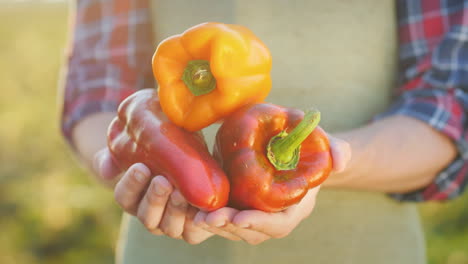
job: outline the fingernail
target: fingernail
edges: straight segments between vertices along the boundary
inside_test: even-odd
[[[155,193],[159,196],[165,196],[167,193],[167,191],[161,188],[156,188]]]
[[[159,184],[155,184],[154,187],[154,192],[159,196],[163,196],[167,194],[167,190]]]
[[[134,172],[134,176],[136,180],[140,183],[144,183],[145,182],[145,178],[146,178],[144,174],[141,172],[137,170],[137,171]]]

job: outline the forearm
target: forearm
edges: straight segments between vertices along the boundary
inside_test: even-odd
[[[418,189],[428,185],[433,180],[437,173],[449,164],[454,158],[456,154],[455,146],[449,139],[426,124],[418,120],[403,116],[394,116],[359,128],[334,135],[347,141],[351,144],[352,158],[346,170],[341,173],[331,175],[324,185],[328,187],[338,187],[388,192],[406,192]]]
[[[68,140],[73,140],[80,156],[87,165],[91,164],[92,159],[95,152],[105,146],[107,127],[114,116],[121,101],[137,90],[154,86],[154,80],[150,61],[154,51],[149,1],[143,0],[128,0],[125,5],[121,5],[119,1],[110,1],[97,0],[93,1],[76,1],[72,16],[71,25],[72,31],[69,45],[66,76],[65,74],[62,126]],[[110,19],[119,23],[107,23]],[[138,23],[133,22],[138,16]]]

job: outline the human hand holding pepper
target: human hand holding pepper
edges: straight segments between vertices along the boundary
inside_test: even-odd
[[[104,179],[117,182],[114,193],[117,203],[128,213],[137,217],[150,232],[156,235],[165,235],[178,239],[182,239],[191,244],[201,243],[215,234],[230,240],[243,240],[250,244],[258,244],[272,238],[279,238],[287,235],[303,220],[313,211],[319,187],[309,190],[308,194],[297,204],[290,207],[284,211],[276,213],[268,213],[257,210],[241,210],[225,207],[211,213],[202,212],[189,205],[176,189],[162,176],[153,177],[147,167],[142,164],[136,164],[132,166],[120,178],[119,171],[110,157],[110,152],[106,149],[99,151],[95,158],[95,171]],[[329,137],[333,163],[333,172],[337,173],[344,170],[351,156],[351,152],[348,144],[340,139]],[[157,194],[164,190],[162,195]]]
[[[256,210],[248,210],[242,211],[228,207],[222,208],[212,213],[206,213],[189,206],[177,190],[162,176],[153,177],[146,166],[142,164],[135,164],[120,177],[120,171],[112,161],[109,151],[106,147],[95,156],[94,168],[101,178],[111,182],[117,182],[115,189],[115,198],[118,204],[128,213],[138,217],[148,230],[156,235],[165,235],[184,240],[189,243],[194,244],[201,243],[215,234],[230,240],[244,240],[251,244],[257,244],[269,239],[282,237],[288,234],[304,219],[310,214],[314,206],[318,188],[311,189],[305,197],[297,204],[279,213],[267,213]],[[333,173],[343,171],[352,155],[348,144],[342,140],[329,136],[330,148],[333,161]],[[165,190],[162,195],[158,195],[160,188]],[[245,229],[244,225],[250,226]]]
[[[116,178],[116,174],[120,171],[126,171],[124,175],[115,186],[115,198],[119,205],[128,213],[138,217],[148,230],[155,234],[165,234],[174,238],[185,238],[190,244],[200,241],[189,235],[183,235],[185,229],[191,233],[203,233],[205,238],[212,235],[199,228],[195,228],[190,222],[197,211],[196,207],[210,212],[225,205],[228,198],[229,184],[224,173],[209,153],[202,135],[198,133],[190,133],[172,124],[162,112],[155,90],[149,89],[136,92],[123,101],[119,107],[118,115],[111,123],[108,130],[108,147],[100,152],[95,162],[98,173],[102,174],[102,178]]]
[[[166,62],[170,62],[171,67],[177,61],[181,69],[207,55],[206,38],[221,30],[225,30],[225,26],[218,24],[206,24],[189,30],[180,38],[170,38],[159,46],[153,59],[154,72],[160,86],[161,106],[157,100],[151,100],[152,93],[142,91],[140,96],[132,96],[120,105],[118,118],[114,120],[109,129],[108,144],[113,159],[121,169],[127,169],[133,163],[144,162],[155,174],[162,173],[169,177],[170,182],[177,186],[191,204],[203,210],[213,211],[227,203],[226,181],[223,174],[211,159],[195,134],[188,133],[168,122],[166,116],[161,114],[161,107],[173,122],[189,130],[194,131],[207,125],[199,124],[187,127],[181,123],[187,117],[176,119],[163,102],[168,98],[162,91],[168,90],[165,84],[173,84],[176,79],[181,86],[193,89],[191,85],[202,84],[213,85],[212,78],[205,78],[208,73],[219,74],[216,67],[184,70],[181,82],[179,77],[182,71],[166,72]],[[251,146],[242,136],[238,139],[246,141],[240,144],[246,150],[251,148],[253,153],[239,158],[229,152],[236,151],[236,140],[233,147],[218,138],[219,151],[215,151],[215,155],[228,173],[241,175],[239,179],[231,178],[236,188],[231,190],[231,203],[238,208],[245,209],[252,208],[272,212],[281,211],[299,202],[306,194],[308,189],[319,185],[328,175],[331,169],[331,156],[328,139],[322,129],[314,129],[318,122],[319,114],[306,117],[307,125],[297,125],[305,130],[299,133],[289,130],[303,117],[298,111],[260,104],[252,113],[259,116],[258,124],[268,123],[255,132],[259,134],[266,130],[266,135],[255,136]],[[252,62],[243,70],[259,70],[268,72],[270,63],[268,51],[262,48],[260,53],[266,55],[254,63],[248,59],[242,62]],[[237,40],[244,44],[258,41],[247,29],[235,27],[240,35],[235,34]],[[226,111],[220,111],[221,116],[225,116],[236,108],[260,99],[264,98],[265,94],[259,97],[252,95]],[[187,41],[187,37],[199,34],[204,36],[202,43],[191,45],[196,42]],[[185,162],[174,162],[181,158],[168,157],[168,153],[180,153]],[[261,157],[265,151],[263,145],[268,145],[268,157],[271,164],[265,159]],[[217,49],[215,44],[214,54],[223,54],[224,48]],[[209,123],[219,118],[203,116]],[[265,75],[262,79],[269,85],[269,76]],[[299,157],[298,153],[301,146],[305,153]],[[222,79],[215,78],[221,89]],[[217,65],[216,60],[210,60],[211,66]],[[270,144],[265,144],[265,138],[271,138]],[[265,184],[271,180],[271,184],[268,188]],[[178,108],[177,113],[186,113]],[[292,144],[289,139],[298,139]],[[239,183],[244,181],[249,182],[243,185]],[[232,96],[223,95],[228,99]],[[258,170],[259,176],[254,176]],[[176,57],[182,54],[187,56]],[[269,116],[272,112],[275,116]]]
[[[108,130],[107,142],[112,159],[121,170],[126,170],[135,163],[144,163],[155,175],[165,175],[172,185],[176,186],[191,205],[207,211],[211,211],[225,206],[228,200],[229,182],[224,172],[210,154],[207,147],[202,134],[194,132],[189,132],[171,123],[162,111],[156,91],[152,89],[144,89],[133,94],[127,98],[120,104],[117,117],[111,123]]]
[[[328,176],[331,171],[338,172],[343,171],[351,157],[350,144],[329,136],[317,125],[320,119],[320,112],[311,110],[305,114],[300,110],[286,108],[270,104],[259,104],[243,108],[227,118],[218,131],[214,154],[227,174],[231,182],[230,205],[240,209],[248,209],[243,211],[227,207],[208,213],[199,213],[194,220],[197,225],[227,238],[224,234],[234,235],[238,239],[242,239],[251,244],[257,244],[272,238],[280,238],[287,235],[304,219],[312,212],[320,185]]]
[[[320,186],[310,189],[300,202],[280,212],[271,213],[258,210],[239,210],[229,207],[225,207],[209,213],[200,212],[196,215],[194,220],[196,225],[216,234],[231,240],[237,240],[241,239],[252,245],[258,244],[273,238],[281,238],[286,236],[292,232],[300,222],[307,218],[313,211]],[[332,175],[343,171],[347,166],[351,157],[351,150],[349,144],[341,139],[335,138],[329,135],[330,149],[333,161],[333,166]]]
[[[100,178],[104,179],[109,182],[116,182],[114,190],[114,196],[117,203],[125,212],[138,218],[148,231],[156,235],[164,235],[178,239],[182,239],[191,244],[199,244],[215,234],[193,224],[193,220],[195,216],[200,210],[188,204],[179,191],[175,189],[165,177],[152,175],[149,168],[143,164],[139,163],[133,165],[121,175],[119,169],[112,160],[108,149],[104,148],[95,155],[94,162],[94,169]],[[227,236],[229,238],[233,240],[234,236]]]

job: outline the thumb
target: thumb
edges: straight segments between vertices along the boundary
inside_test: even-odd
[[[109,148],[104,148],[96,153],[93,160],[93,169],[94,171],[97,175],[99,179],[104,181],[105,182],[113,182],[116,177],[121,173],[121,171],[114,162],[108,149]]]
[[[333,171],[338,173],[344,171],[348,165],[348,164],[351,159],[352,154],[351,147],[349,143],[343,140],[329,135],[329,138],[331,151],[333,162]]]

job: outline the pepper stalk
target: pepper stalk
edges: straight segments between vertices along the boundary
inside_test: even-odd
[[[317,110],[310,110],[305,113],[303,120],[289,133],[282,131],[271,138],[267,146],[267,156],[272,165],[278,170],[288,170],[295,169],[299,161],[301,144],[313,131],[317,126],[320,121],[320,112]]]
[[[183,72],[182,79],[190,91],[196,96],[207,94],[214,90],[216,86],[216,80],[211,72],[209,62],[205,60],[191,60],[187,65]]]

